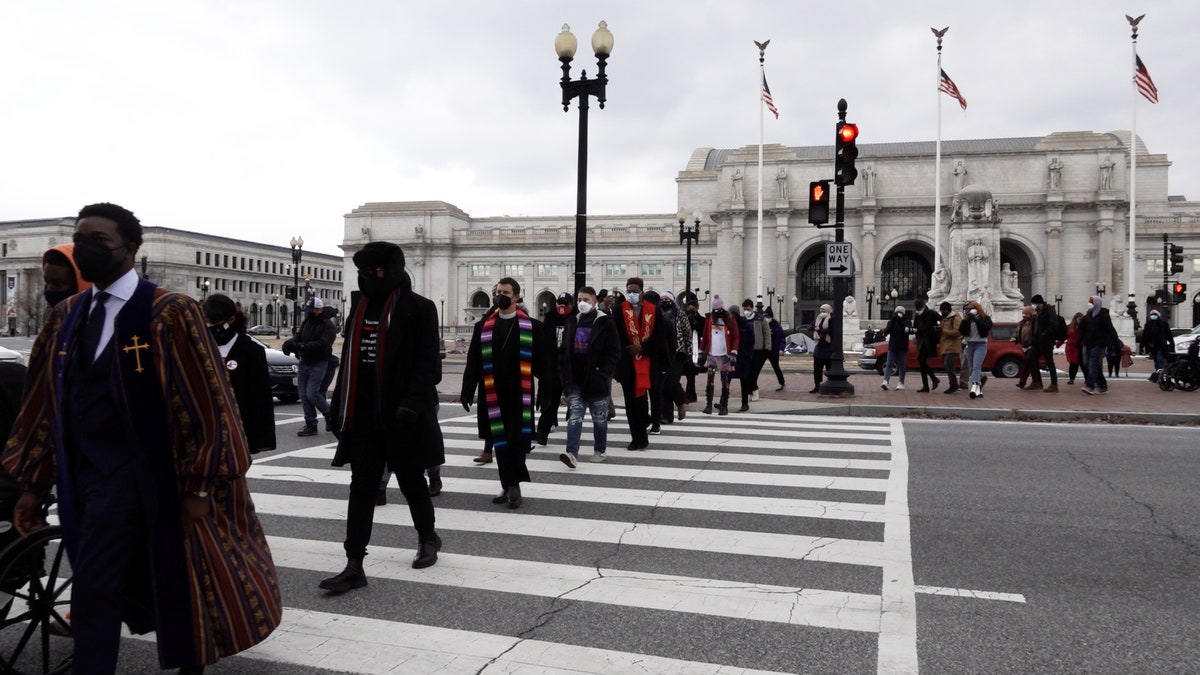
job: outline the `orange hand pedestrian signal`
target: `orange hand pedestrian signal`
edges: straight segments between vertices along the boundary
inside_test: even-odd
[[[819,226],[828,222],[829,218],[829,180],[822,180],[810,182],[809,199],[809,212],[808,221],[812,224]]]

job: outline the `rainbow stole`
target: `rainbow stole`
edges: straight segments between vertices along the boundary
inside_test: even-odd
[[[493,348],[493,335],[498,312],[494,312],[486,318],[481,331],[481,348],[484,391],[490,430],[495,450],[505,449],[508,443],[494,379],[495,362],[495,352]],[[519,343],[522,406],[520,434],[522,438],[529,439],[533,438],[533,393],[532,370],[533,328],[532,320],[524,313],[517,309],[517,327]]]

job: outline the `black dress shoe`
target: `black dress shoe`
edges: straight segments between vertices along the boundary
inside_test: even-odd
[[[812,394],[819,393],[819,388],[820,390],[819,384],[818,386],[814,386],[808,393]]]
[[[784,384],[780,384],[778,388],[774,391],[780,392],[778,391],[782,391],[785,389],[785,385]]]
[[[442,481],[440,477],[440,473],[431,473],[429,476],[428,490],[431,497],[435,497],[440,495],[442,491],[443,485]]]
[[[507,497],[508,503],[508,507],[511,509],[515,509],[521,506],[523,499],[519,485],[516,485],[509,489]]]
[[[492,503],[497,504],[501,504],[506,502],[509,498],[509,488],[504,488],[498,496],[492,498]]]
[[[739,410],[739,412],[749,412],[751,407],[747,404],[743,404]]]
[[[375,504],[378,506],[386,505],[387,503],[386,488],[379,489],[375,498]]]
[[[340,594],[355,589],[367,586],[367,580],[363,570],[361,558],[349,558],[344,570],[335,576],[322,580],[318,587],[336,594]]]
[[[442,548],[442,543],[439,536],[434,531],[428,539],[420,540],[418,548],[418,552],[412,563],[412,567],[416,569],[421,569],[429,567],[435,564],[438,558],[438,552]]]
[[[548,444],[548,432],[544,432],[538,431],[535,436],[535,440],[538,445],[545,446]]]
[[[923,387],[915,391],[918,393],[926,393],[930,392],[930,388],[927,386],[923,386]]]
[[[204,666],[185,666],[187,667],[182,667],[177,671],[178,675],[203,675],[205,668]]]

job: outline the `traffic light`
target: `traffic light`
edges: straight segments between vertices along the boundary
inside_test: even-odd
[[[858,173],[854,163],[858,155],[856,142],[859,132],[856,124],[844,122],[838,122],[835,144],[835,184],[841,186],[854,184]]]
[[[1183,264],[1184,260],[1183,255],[1183,247],[1175,244],[1169,244],[1169,274],[1175,274],[1183,272],[1184,267]]]
[[[1186,302],[1187,288],[1187,284],[1180,282],[1175,282],[1172,286],[1172,303],[1179,304]]]
[[[293,287],[286,287],[285,290],[285,298],[289,300],[297,300],[297,288]]]
[[[1155,304],[1160,306],[1166,303],[1167,300],[1165,291],[1160,288],[1154,290],[1153,294],[1148,299],[1148,303]]]
[[[829,180],[819,180],[810,183],[809,192],[808,223],[818,226],[829,222]]]

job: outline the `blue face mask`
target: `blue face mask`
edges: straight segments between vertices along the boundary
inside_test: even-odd
[[[627,301],[633,304],[638,304],[640,300],[640,293],[635,291],[627,291]]]

